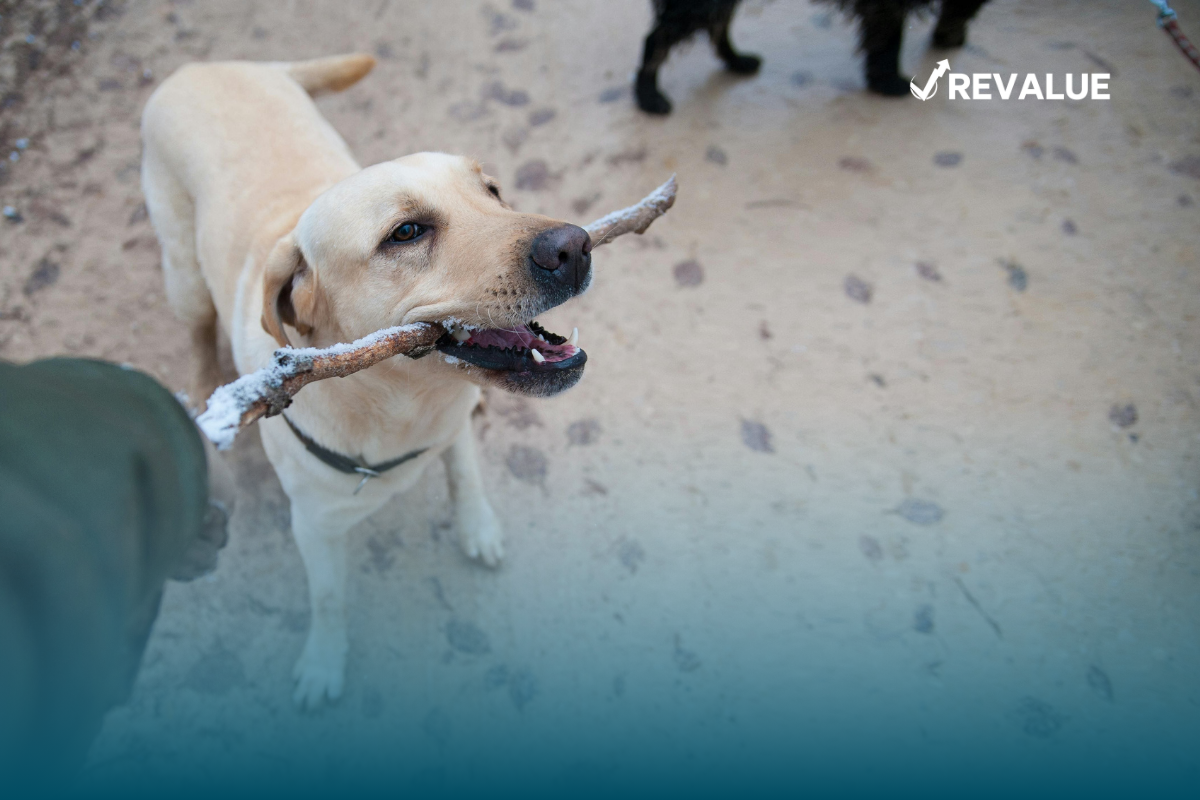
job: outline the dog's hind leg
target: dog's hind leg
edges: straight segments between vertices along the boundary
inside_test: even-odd
[[[855,11],[860,19],[860,37],[861,49],[865,51],[865,77],[870,91],[886,96],[903,96],[909,93],[908,82],[899,77],[899,63],[906,12],[902,3],[876,0],[856,0]]]
[[[966,43],[968,23],[987,0],[943,0],[938,22],[933,34],[932,42],[935,47],[947,49],[962,47]]]
[[[724,4],[719,14],[709,28],[709,36],[717,54],[722,60],[730,71],[740,75],[753,75],[760,69],[762,61],[761,57],[751,54],[741,54],[734,49],[729,38],[729,30],[737,3],[729,2]]]
[[[673,45],[686,38],[686,33],[682,34],[672,26],[656,20],[656,25],[646,37],[644,45],[643,59],[636,79],[635,92],[638,106],[647,113],[661,115],[670,114],[671,104],[668,98],[659,90],[657,81],[658,71],[667,58]]]
[[[460,544],[467,557],[481,560],[492,568],[498,566],[503,556],[503,534],[499,522],[484,493],[472,427],[468,419],[451,446],[443,454]]]
[[[206,400],[222,381],[217,351],[217,312],[197,258],[194,201],[172,173],[148,152],[143,164],[142,183],[148,214],[162,249],[162,263],[167,299],[175,315],[188,326],[193,362],[193,371],[188,390],[192,404],[202,411]]]

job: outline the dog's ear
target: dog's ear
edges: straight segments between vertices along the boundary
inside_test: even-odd
[[[306,261],[295,241],[293,234],[288,234],[280,239],[273,248],[264,265],[263,306],[261,320],[262,327],[284,347],[291,344],[283,325],[290,325],[303,335],[308,335],[314,327],[317,308],[317,277]]]

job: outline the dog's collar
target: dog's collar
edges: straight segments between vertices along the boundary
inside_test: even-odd
[[[343,473],[362,475],[362,479],[354,491],[356,495],[370,478],[374,478],[391,469],[416,458],[427,451],[426,447],[388,461],[373,465],[368,464],[362,459],[355,459],[324,447],[302,432],[290,419],[286,414],[281,414],[292,431],[310,453],[327,465]]]

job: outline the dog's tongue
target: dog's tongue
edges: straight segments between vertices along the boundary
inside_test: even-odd
[[[515,347],[538,351],[546,361],[554,362],[564,360],[571,357],[578,351],[577,347],[568,343],[560,344],[551,344],[526,327],[515,329],[488,329],[474,330],[464,344],[506,349]]]

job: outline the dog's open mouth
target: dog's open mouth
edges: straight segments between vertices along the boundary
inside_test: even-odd
[[[569,338],[546,331],[535,320],[524,325],[508,329],[470,329],[456,325],[436,343],[436,347],[450,363],[461,362],[493,373],[492,377],[511,391],[542,396],[555,394],[575,384],[581,376],[587,357],[585,351],[577,347],[578,329]]]

